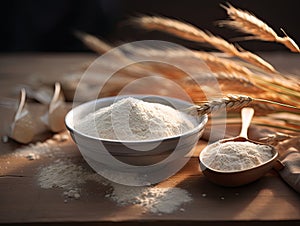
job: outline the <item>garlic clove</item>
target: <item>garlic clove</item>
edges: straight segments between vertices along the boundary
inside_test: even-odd
[[[47,120],[47,123],[49,127],[52,132],[57,132],[61,131],[65,129],[64,118],[67,112],[64,96],[62,92],[60,83],[56,82],[55,87],[54,94],[50,103],[47,115],[43,116],[44,117],[43,121]]]
[[[18,108],[16,113],[14,117],[14,120],[11,126],[11,130],[10,137],[16,141],[22,143],[28,143],[32,141],[34,137],[35,133],[35,127],[33,121],[33,119],[30,113],[26,108],[25,106],[26,100],[26,94],[25,89],[22,89],[20,95],[20,100]]]
[[[12,137],[15,141],[26,144],[31,142],[33,140],[34,136],[34,124],[32,123],[32,119],[28,113],[27,115],[23,117],[19,120],[14,122],[12,126],[13,128],[11,134],[11,139]]]

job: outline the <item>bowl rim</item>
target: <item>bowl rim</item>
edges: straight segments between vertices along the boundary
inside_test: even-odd
[[[158,139],[138,140],[117,140],[91,136],[84,133],[80,131],[75,128],[73,123],[70,122],[71,119],[74,111],[78,110],[79,108],[83,108],[90,105],[95,104],[99,102],[113,100],[111,101],[120,100],[129,97],[138,98],[147,97],[151,96],[152,97],[164,98],[167,99],[184,104],[188,104],[192,105],[191,103],[177,98],[167,96],[155,95],[151,95],[133,94],[131,95],[123,95],[107,97],[100,98],[86,102],[83,103],[78,105],[70,110],[68,112],[65,117],[65,123],[66,127],[69,131],[77,134],[83,137],[104,142],[116,143],[129,144],[127,145],[134,144],[152,143],[159,142],[169,140],[177,139],[179,138],[188,136],[197,133],[202,130],[205,126],[208,120],[208,118],[207,114],[205,114],[199,117],[201,119],[199,123],[195,127],[190,130],[189,130],[184,133],[177,135],[159,138]]]
[[[202,159],[203,158],[203,154],[207,149],[208,146],[207,146],[202,150],[201,151],[199,155],[199,161],[201,166],[201,163],[204,167],[216,173],[225,174],[231,174],[242,173],[244,172],[253,170],[261,167],[265,165],[267,165],[273,161],[275,161],[278,157],[279,154],[275,147],[272,146],[272,150],[273,154],[272,158],[271,158],[265,162],[262,163],[256,166],[246,169],[234,171],[224,171],[215,169],[206,165]],[[216,144],[220,142],[218,141],[216,142],[212,144]]]

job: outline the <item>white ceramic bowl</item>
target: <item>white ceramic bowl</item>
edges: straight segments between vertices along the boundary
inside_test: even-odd
[[[116,160],[120,161],[122,163],[133,166],[143,166],[156,165],[165,160],[166,166],[171,162],[176,163],[176,161],[180,161],[194,148],[203,132],[205,124],[206,124],[208,119],[206,115],[199,117],[195,117],[198,123],[194,128],[181,135],[158,139],[152,140],[130,141],[125,141],[104,139],[87,135],[79,131],[74,127],[74,123],[89,113],[93,112],[98,109],[106,107],[118,100],[130,96],[117,96],[98,99],[77,106],[68,112],[65,119],[66,126],[84,158],[94,165],[101,164],[108,166],[109,168],[113,168]],[[165,104],[169,103],[169,105],[176,109],[183,109],[191,106],[192,104],[188,102],[173,98],[161,96],[153,96],[137,95],[129,95],[132,97],[139,99],[144,99],[150,102]],[[141,150],[148,150],[146,151],[139,151]],[[134,168],[130,168],[132,171]]]

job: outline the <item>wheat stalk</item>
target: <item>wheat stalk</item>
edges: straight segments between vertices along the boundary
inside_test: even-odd
[[[213,54],[202,51],[196,51],[181,49],[169,49],[171,48],[164,49],[142,48],[129,45],[126,46],[126,50],[131,52],[145,56],[157,57],[161,57],[180,58],[186,59],[190,57],[197,58],[205,62],[212,72],[219,73],[217,72],[224,73],[232,73],[241,74],[247,76],[253,73],[247,68],[238,64],[232,60],[221,58]]]
[[[256,117],[251,124],[259,126],[268,127],[282,131],[286,132],[288,131],[294,134],[294,133],[299,134],[300,130],[299,127],[296,127],[288,125],[284,125],[281,123],[275,120],[268,120],[268,117]],[[230,116],[229,117],[226,122],[227,125],[232,124],[239,124],[239,126],[241,122],[240,119],[240,114],[241,113],[237,112],[233,114],[230,113],[226,116]],[[214,125],[224,124],[224,120],[218,120],[217,116],[215,121],[214,119]],[[298,135],[298,141],[300,137]],[[287,142],[282,142],[285,143]]]
[[[259,74],[255,74],[246,67],[239,64],[235,61],[218,57],[216,55],[204,52],[198,51],[189,51],[182,49],[168,49],[138,48],[129,45],[126,50],[132,52],[130,53],[139,54],[144,56],[161,57],[165,58],[169,56],[172,60],[177,58],[181,59],[186,60],[192,57],[198,58],[204,61],[213,73],[215,73],[213,77],[219,80],[231,80],[229,81],[237,80],[243,84],[258,88],[262,92],[267,92],[272,95],[272,100],[285,100],[282,102],[286,102],[298,106],[298,103],[293,102],[290,97],[293,96],[299,97],[299,93],[297,87],[292,87],[289,80],[284,78],[279,79],[265,77]],[[205,82],[209,81],[212,76],[206,75],[205,78],[201,77],[197,77],[197,81]],[[226,86],[227,89],[231,90],[232,83],[231,86]],[[184,80],[190,84],[190,79]],[[282,87],[283,82],[286,87]],[[285,96],[289,96],[289,99],[285,98]],[[167,73],[164,70],[163,74]],[[192,63],[190,67],[193,67]],[[219,85],[225,85],[223,83]],[[244,93],[246,91],[241,91]],[[273,95],[276,94],[276,97]],[[171,70],[170,72],[172,74]]]
[[[245,67],[241,66],[233,61],[221,58],[205,52],[195,51],[194,52],[190,51],[169,49],[164,51],[155,49],[149,49],[133,47],[129,44],[125,46],[126,50],[135,53],[142,54],[148,56],[153,56],[166,57],[164,56],[173,57],[193,57],[198,58],[204,61],[210,69],[211,71],[215,73],[214,78],[222,79],[237,80],[245,84],[253,85],[254,84],[244,77],[238,75],[242,73],[245,77],[253,73]],[[94,36],[80,31],[76,31],[75,34],[86,46],[97,53],[102,54],[108,51],[114,47],[100,39]],[[151,67],[150,69],[158,71],[157,70],[159,66],[156,65],[156,67]],[[125,69],[125,72],[129,69]]]
[[[277,132],[274,134],[269,134],[265,137],[261,138],[260,141],[262,141],[268,144],[275,146],[280,142],[287,140],[293,137],[294,136],[292,136],[288,134]]]
[[[266,82],[265,80],[253,73],[247,68],[231,60],[220,58],[208,53],[198,51],[194,51],[193,54],[194,57],[199,58],[205,61],[209,68],[215,73],[224,79],[224,72],[234,76],[227,76],[229,77],[239,79],[239,80],[249,84],[254,80],[259,84],[265,84]],[[89,34],[77,31],[75,35],[86,44],[89,48],[98,53],[101,54],[108,51],[114,47],[96,37]],[[132,51],[141,53],[143,52],[154,55],[159,55],[166,54],[171,57],[180,57],[178,56],[186,57],[190,55],[188,51],[178,50],[156,51],[149,49],[146,51],[135,47],[130,50]],[[118,53],[118,59],[129,60],[120,50]],[[128,73],[132,75],[136,74],[137,66],[136,68],[137,64],[132,70],[130,68]],[[278,81],[281,83],[271,81],[270,82],[278,84],[282,84],[282,81]],[[247,80],[241,76],[238,76],[239,74],[245,76]],[[141,67],[139,66],[139,70],[137,71],[141,71]],[[150,69],[155,70],[155,66]],[[268,81],[268,87],[270,87]]]
[[[197,77],[198,81],[205,82],[209,82],[213,77],[223,81],[219,84],[223,87],[223,90],[229,92],[234,91],[232,84],[227,85],[226,81],[238,80],[243,86],[247,85],[247,87],[257,88],[255,94],[263,92],[267,92],[267,94],[272,94],[272,100],[285,100],[281,102],[289,103],[298,107],[298,102],[293,101],[291,98],[285,98],[285,96],[294,97],[299,97],[298,89],[294,89],[288,88],[289,83],[284,79],[285,87],[282,86],[283,80],[278,81],[255,74],[246,67],[239,64],[232,60],[221,58],[209,53],[197,51],[189,51],[182,49],[162,49],[144,48],[127,45],[125,50],[135,54],[141,54],[149,56],[169,57],[173,59],[177,58],[188,59],[191,57],[203,60],[214,74],[213,76]],[[178,71],[174,70],[170,67],[167,68],[162,65],[155,64],[153,65],[150,64],[146,65],[131,65],[133,66],[122,70],[122,74],[126,77],[140,77],[142,74],[147,75],[153,72],[168,76],[179,78],[186,78],[185,74],[178,75]],[[82,32],[77,32],[76,35],[90,48],[99,53],[103,53],[109,50],[114,47],[93,36]],[[117,56],[119,60],[131,61],[122,51],[119,51]],[[189,80],[181,80],[190,84]],[[275,93],[277,97],[273,97]],[[243,91],[242,93],[248,93]]]
[[[272,90],[263,89],[266,91],[260,94],[258,93],[254,94],[250,94],[253,95],[257,98],[259,98],[267,100],[272,100],[277,102],[286,103],[290,105],[297,106],[295,107],[300,107],[299,102],[294,100],[289,97],[285,95],[282,95],[277,92],[275,92]],[[261,103],[264,104],[266,103]],[[279,107],[278,105],[277,107]]]
[[[144,56],[164,57],[169,57],[173,59],[177,58],[181,58],[185,60],[191,57],[199,58],[204,61],[213,73],[215,73],[213,77],[215,77],[219,80],[237,80],[243,84],[258,88],[262,91],[267,92],[273,95],[272,97],[276,94],[276,98],[272,98],[274,100],[279,100],[283,99],[286,101],[282,101],[298,106],[298,103],[293,102],[290,97],[293,96],[299,97],[299,87],[295,86],[291,87],[296,84],[290,82],[290,80],[284,78],[278,79],[274,77],[270,78],[254,73],[246,67],[239,64],[235,61],[218,57],[216,55],[205,52],[199,51],[189,51],[182,49],[164,49],[142,48],[138,48],[129,45],[126,50],[136,54],[140,54]],[[206,79],[202,78],[198,78],[200,82],[206,81],[210,81],[211,76],[207,75]],[[289,96],[289,99],[284,98],[285,96]],[[284,83],[286,87],[281,86]],[[193,68],[193,65],[189,66]]]
[[[280,43],[284,45],[293,52],[300,52],[300,50],[297,44],[282,30],[285,36],[286,37],[279,37],[274,30],[265,23],[249,12],[234,8],[232,5],[228,4],[228,6],[221,5],[227,12],[227,13],[232,20],[224,21],[220,22],[220,25],[227,25],[236,29],[242,32],[253,35],[249,37],[245,37],[245,40],[251,39],[255,39],[267,41],[271,41]]]
[[[219,50],[232,56],[236,56],[263,69],[268,72],[275,73],[276,71],[273,66],[268,63],[258,56],[248,51],[240,50],[233,45],[222,38],[213,35],[205,32],[199,29],[192,25],[175,20],[161,17],[157,17],[143,16],[145,17],[136,18],[131,21],[136,24],[144,28],[151,30],[158,30],[172,34],[177,36],[183,38],[193,41],[210,43],[210,45]]]

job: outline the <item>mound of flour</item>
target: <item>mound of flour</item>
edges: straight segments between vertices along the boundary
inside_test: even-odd
[[[98,110],[87,115],[75,124],[75,128],[85,134],[102,138],[116,140],[127,140],[131,141],[138,140],[148,140],[178,135],[187,132],[196,126],[197,122],[195,118],[168,106],[162,104],[145,102],[141,100],[129,97],[130,98],[124,98],[109,106]]]

